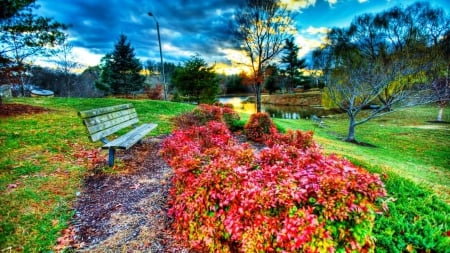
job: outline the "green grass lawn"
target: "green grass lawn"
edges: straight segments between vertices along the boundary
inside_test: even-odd
[[[437,113],[437,108],[430,106],[407,109],[378,118],[356,127],[356,137],[358,141],[369,143],[377,147],[365,147],[341,141],[347,135],[348,121],[345,114],[324,119],[327,127],[319,128],[309,120],[274,120],[284,128],[298,129],[314,131],[316,140],[324,149],[328,153],[335,153],[343,156],[355,162],[378,168],[384,171],[393,172],[435,192],[443,200],[450,204],[450,124],[439,124],[426,122],[434,120]],[[446,110],[445,120],[450,121],[450,110]]]
[[[379,215],[376,220],[373,233],[377,248],[375,252],[450,252],[450,124],[428,123],[436,118],[437,108],[430,106],[425,106],[408,109],[390,114],[381,118],[375,119],[357,127],[356,137],[359,141],[369,143],[377,147],[365,147],[341,141],[347,134],[348,120],[344,114],[325,119],[327,127],[319,128],[308,120],[274,120],[279,127],[286,129],[314,130],[316,142],[320,144],[326,153],[334,153],[344,157],[374,173],[382,174],[388,176],[384,181],[389,195],[386,201],[389,209],[384,215]],[[450,121],[450,111],[446,110],[445,121]]]
[[[71,205],[81,186],[83,176],[88,172],[85,164],[77,157],[78,153],[100,147],[100,143],[91,143],[76,112],[83,110],[125,103],[133,103],[142,122],[153,122],[159,125],[150,135],[168,134],[172,129],[169,118],[178,114],[193,109],[191,105],[160,101],[113,99],[20,98],[7,101],[11,103],[24,103],[52,109],[45,113],[33,115],[23,115],[0,119],[0,234],[0,251],[9,248],[13,251],[35,252],[51,250],[60,231],[65,228],[72,215]],[[328,128],[318,128],[308,120],[289,120],[275,119],[276,124],[285,129],[314,130],[316,140],[323,148],[325,153],[335,153],[344,157],[374,173],[384,173],[388,176],[385,181],[389,196],[387,203],[390,209],[388,213],[378,218],[374,230],[378,252],[401,252],[411,249],[419,251],[429,249],[433,252],[445,251],[445,244],[450,245],[450,238],[447,234],[450,229],[450,144],[450,125],[426,123],[430,120],[434,120],[438,110],[431,106],[425,106],[394,113],[357,127],[356,136],[358,140],[375,145],[375,148],[358,146],[340,141],[347,131],[347,119],[344,114],[325,119]],[[445,112],[445,120],[450,121],[450,109]],[[249,116],[243,115],[244,120]]]
[[[182,104],[158,101],[110,99],[75,99],[55,98],[45,99],[23,98],[7,102],[22,103],[45,107],[52,110],[44,113],[31,115],[21,115],[13,117],[0,119],[0,198],[0,251],[4,250],[31,252],[45,252],[51,250],[61,230],[66,227],[68,222],[72,216],[71,206],[76,194],[80,189],[83,176],[87,173],[85,164],[76,155],[82,152],[100,147],[101,143],[93,143],[89,141],[87,133],[76,112],[83,110],[125,103],[133,103],[142,122],[150,122],[157,123],[158,127],[150,134],[157,135],[170,133],[172,129],[169,121],[170,117],[185,111],[191,110],[193,106]]]

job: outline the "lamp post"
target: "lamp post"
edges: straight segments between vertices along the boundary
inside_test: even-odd
[[[167,100],[167,92],[165,79],[165,75],[163,59],[162,52],[160,35],[159,28],[159,24],[155,16],[152,12],[148,12],[148,15],[154,19],[156,24],[158,38],[160,55],[161,66],[162,72],[163,82],[163,86],[164,100]]]

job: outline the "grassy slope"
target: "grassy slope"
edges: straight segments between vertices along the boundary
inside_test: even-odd
[[[80,188],[81,178],[87,173],[85,164],[76,157],[77,153],[100,147],[100,143],[91,143],[88,139],[85,129],[77,115],[77,111],[94,108],[130,102],[129,100],[109,99],[66,99],[62,98],[42,99],[29,99],[16,99],[12,101],[42,106],[53,110],[46,113],[31,115],[23,115],[5,119],[1,119],[0,126],[0,199],[0,251],[11,247],[12,251],[23,251],[27,252],[48,251],[55,242],[59,231],[65,227],[72,215],[70,207],[76,193]],[[153,122],[158,124],[157,130],[152,131],[151,135],[167,134],[172,130],[167,118],[193,108],[188,105],[155,101],[131,101],[135,106],[142,122]]]
[[[450,228],[450,166],[450,125],[426,123],[427,120],[433,120],[437,111],[434,107],[420,107],[394,113],[388,116],[371,121],[357,128],[357,138],[361,141],[376,145],[376,148],[359,146],[341,141],[346,134],[347,122],[345,115],[326,119],[328,128],[318,128],[307,120],[275,120],[280,127],[293,129],[310,130],[315,131],[315,139],[324,148],[325,152],[338,154],[365,168],[374,173],[384,173],[387,177],[385,182],[389,197],[386,202],[389,209],[385,214],[377,218],[374,226],[373,235],[376,242],[376,252],[450,252],[450,238],[449,234]],[[445,120],[450,121],[450,114],[447,110]]]
[[[420,107],[396,112],[381,118],[375,119],[357,127],[356,137],[359,141],[374,144],[376,148],[359,146],[341,141],[345,137],[347,130],[347,121],[345,115],[341,115],[325,119],[327,128],[319,128],[310,121],[306,120],[275,120],[280,126],[287,128],[315,131],[315,140],[324,147],[325,152],[339,154],[355,162],[376,167],[384,171],[390,171],[408,179],[433,191],[449,204],[450,197],[450,124],[433,124],[425,121],[434,119],[437,109],[432,107]],[[445,119],[450,121],[450,110],[446,111]]]

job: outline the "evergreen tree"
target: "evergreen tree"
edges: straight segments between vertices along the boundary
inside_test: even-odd
[[[194,56],[186,62],[184,66],[177,67],[173,75],[172,80],[175,87],[180,94],[184,96],[189,96],[193,98],[197,103],[210,103],[215,102],[216,97],[219,92],[219,80],[214,72],[213,67],[209,67],[205,61],[198,56]]]
[[[300,48],[294,43],[293,38],[287,40],[284,49],[286,54],[282,58],[282,63],[286,64],[285,72],[287,76],[287,83],[286,88],[289,93],[292,93],[294,88],[298,82],[303,79],[302,74],[300,70],[306,68],[306,63],[305,59],[298,59],[298,52]]]
[[[142,66],[139,60],[135,56],[134,50],[129,43],[126,36],[121,34],[119,40],[115,45],[114,51],[102,58],[101,66],[102,72],[99,80],[96,84],[97,88],[101,89],[108,93],[117,94],[130,94],[131,92],[140,90],[144,86],[145,76],[141,75]]]
[[[273,65],[269,65],[266,70],[266,74],[265,85],[266,90],[271,94],[275,92],[276,90],[280,89],[279,84],[279,72],[277,67],[274,63]]]
[[[226,76],[226,82],[225,80],[226,89],[226,93],[228,94],[232,94],[247,93],[249,88],[248,85],[244,85],[243,82],[242,78],[238,75],[235,74],[235,75]]]

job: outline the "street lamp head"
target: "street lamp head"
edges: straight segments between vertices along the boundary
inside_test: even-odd
[[[158,22],[155,15],[151,12],[148,12],[148,14],[150,17],[154,17],[153,18],[157,24],[158,26]]]

